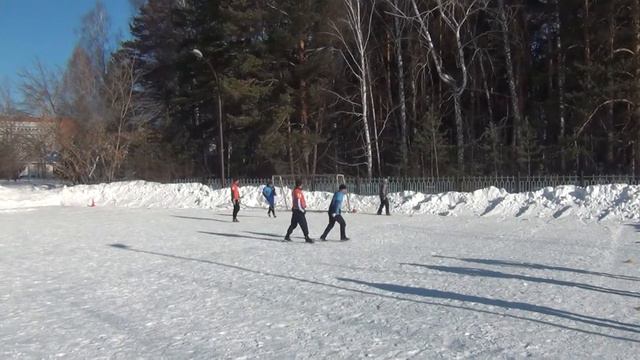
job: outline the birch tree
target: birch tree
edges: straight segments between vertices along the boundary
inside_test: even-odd
[[[428,9],[421,9],[418,5],[416,0],[411,0],[413,14],[412,18],[417,22],[421,40],[431,57],[440,80],[450,89],[454,101],[457,157],[457,165],[460,173],[464,173],[465,159],[464,121],[462,110],[462,96],[467,89],[469,76],[466,56],[467,42],[462,39],[464,28],[472,17],[478,12],[487,7],[488,0],[438,0],[432,3]],[[437,18],[443,21],[444,27],[441,31],[447,30],[453,38],[454,55],[456,66],[455,71],[448,71],[445,67],[441,48],[443,44],[435,44],[432,35],[431,22]]]
[[[522,152],[520,148],[523,144],[519,144],[522,142],[521,133],[523,123],[517,88],[516,79],[514,72],[513,55],[512,57],[510,34],[509,18],[505,6],[504,0],[498,0],[498,20],[502,35],[502,39],[509,89],[514,121],[513,122],[513,136],[512,149],[517,160],[518,168],[522,167]]]
[[[371,134],[369,120],[369,103],[371,87],[369,79],[368,49],[371,36],[372,19],[374,14],[373,9],[367,9],[361,0],[342,0],[346,13],[339,21],[347,30],[343,30],[338,24],[332,24],[333,29],[342,46],[340,52],[351,73],[355,76],[359,84],[359,111],[354,111],[353,114],[361,119],[364,142],[365,164],[367,168],[367,177],[373,177],[373,156]],[[353,46],[350,40],[353,39]]]
[[[565,59],[563,50],[562,35],[562,25],[561,21],[559,0],[553,0],[552,4],[553,8],[553,23],[556,34],[556,39],[555,43],[556,49],[558,76],[557,80],[558,92],[559,122],[560,130],[558,135],[560,146],[560,155],[561,163],[560,167],[563,173],[566,171],[566,155],[564,149],[564,145],[566,134],[566,115],[565,92],[566,72]]]
[[[405,79],[405,71],[403,55],[403,39],[405,35],[407,19],[404,17],[395,15],[393,18],[393,38],[395,50],[394,54],[395,56],[397,75],[397,87],[400,117],[401,157],[401,170],[402,174],[406,174],[408,169],[408,159],[409,161],[408,146],[407,115]],[[407,13],[403,6],[406,1],[402,0],[388,0],[394,10],[396,9],[401,13]]]

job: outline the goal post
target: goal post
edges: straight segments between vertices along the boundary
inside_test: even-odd
[[[335,192],[340,184],[346,184],[346,180],[344,174],[325,174],[307,175],[278,174],[272,176],[272,183],[280,191],[281,199],[277,203],[284,205],[286,209],[290,209],[290,204],[292,204],[291,193],[295,186],[295,182],[298,180],[302,181],[305,190],[314,191]],[[349,195],[347,193],[347,206],[350,212],[351,210]]]

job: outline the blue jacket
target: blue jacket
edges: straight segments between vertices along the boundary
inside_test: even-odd
[[[276,192],[274,187],[265,186],[263,190],[263,195],[267,201],[271,204],[273,204],[274,200],[275,195],[276,197]]]
[[[341,214],[341,210],[345,195],[342,191],[337,191],[339,192],[334,193],[329,209],[329,213],[332,214],[336,214],[340,215]]]

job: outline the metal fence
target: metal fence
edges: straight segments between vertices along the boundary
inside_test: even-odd
[[[535,191],[547,187],[554,187],[562,185],[588,186],[592,185],[621,183],[625,184],[636,185],[640,184],[640,177],[629,175],[599,175],[589,176],[567,175],[546,175],[544,176],[479,176],[445,177],[389,177],[389,192],[395,192],[412,191],[432,194],[452,191],[469,192],[484,188],[493,187],[501,188],[513,193]],[[380,185],[384,178],[371,178],[345,177],[345,182],[351,193],[365,195],[377,195]],[[305,181],[305,188],[312,191],[335,191],[337,184],[335,179],[323,178]],[[213,189],[221,189],[220,178],[187,178],[173,180],[172,183],[201,183],[209,186]],[[239,178],[241,186],[261,186],[272,180],[265,178]],[[284,184],[292,188],[294,184]],[[231,179],[226,181],[228,187]]]

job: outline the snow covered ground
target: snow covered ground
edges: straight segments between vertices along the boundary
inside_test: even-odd
[[[469,193],[452,192],[440,194],[426,194],[410,192],[391,194],[390,199],[394,212],[411,215],[424,214],[451,216],[480,216],[529,218],[533,217],[550,218],[572,217],[588,220],[640,220],[640,187],[621,184],[587,186],[586,188],[567,186],[551,187],[532,192],[512,194],[498,188],[488,188]],[[163,184],[139,181],[106,184],[71,186],[0,182],[0,210],[10,211],[17,208],[31,208],[45,206],[86,206],[93,203],[99,206],[134,208],[168,208],[227,209],[231,207],[229,189],[213,190],[203,184]],[[242,206],[252,208],[265,207],[260,187],[241,187]],[[377,196],[366,196],[350,195],[350,206],[359,212],[374,213],[379,203]],[[309,209],[323,211],[327,210],[332,194],[324,192],[306,192]],[[284,194],[289,199],[287,205],[291,203],[289,189],[279,189],[278,208],[286,208]]]
[[[0,359],[60,358],[83,359],[178,358],[347,359],[368,358],[391,359],[494,359],[557,358],[634,359],[640,352],[640,227],[628,211],[636,202],[635,188],[615,185],[579,193],[581,189],[549,191],[547,201],[571,208],[560,213],[536,206],[543,201],[532,200],[537,210],[513,215],[510,196],[494,188],[475,194],[447,194],[415,200],[424,195],[395,194],[395,214],[391,217],[368,215],[374,200],[354,198],[360,213],[345,215],[351,242],[339,242],[336,228],[327,243],[304,244],[298,229],[291,244],[280,242],[291,215],[281,211],[277,219],[266,218],[266,209],[242,209],[239,223],[232,223],[226,206],[227,192],[204,197],[197,186],[119,183],[100,187],[53,188],[4,186],[0,192]],[[327,222],[326,213],[308,214],[312,237],[319,236]],[[418,215],[437,200],[449,204],[447,216]],[[599,209],[584,203],[607,191],[619,199],[603,199]],[[310,194],[311,202],[320,208],[328,195]],[[254,201],[251,192],[243,200],[246,205]],[[157,186],[155,199],[147,186]],[[597,216],[615,208],[613,216]],[[86,207],[93,197],[98,207]]]

